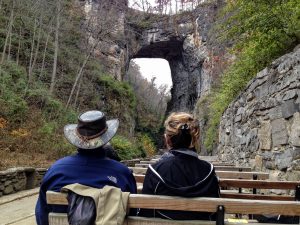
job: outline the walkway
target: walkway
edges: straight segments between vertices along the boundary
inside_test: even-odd
[[[19,192],[18,193],[6,196],[2,196],[0,199],[0,225],[36,225],[34,213],[34,210],[38,195],[38,188],[36,188],[31,190]]]

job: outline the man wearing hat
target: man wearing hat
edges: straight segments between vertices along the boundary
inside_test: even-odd
[[[48,212],[65,212],[67,211],[66,207],[60,206],[51,206],[46,204],[46,192],[49,190],[58,192],[66,185],[76,183],[97,188],[101,188],[107,185],[117,187],[126,192],[137,193],[136,182],[132,173],[125,165],[114,160],[107,158],[104,150],[102,147],[112,139],[118,129],[119,121],[116,119],[105,121],[107,120],[103,112],[94,110],[85,112],[78,117],[78,124],[74,124],[66,125],[64,129],[65,136],[69,142],[78,148],[78,153],[74,155],[63,158],[54,163],[49,169],[42,180],[38,201],[36,207],[36,219],[38,225],[48,225]]]

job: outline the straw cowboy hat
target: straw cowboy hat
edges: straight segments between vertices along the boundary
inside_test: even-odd
[[[105,114],[103,112],[95,110],[91,110],[93,111],[88,111],[82,114],[78,118],[78,124],[69,124],[64,127],[64,132],[65,136],[70,143],[77,147],[81,149],[95,149],[100,147],[104,145],[110,141],[116,133],[117,129],[118,129],[119,123],[118,119],[106,120]]]

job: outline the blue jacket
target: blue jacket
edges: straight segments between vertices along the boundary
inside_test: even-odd
[[[35,211],[37,224],[40,225],[48,225],[48,212],[66,212],[68,207],[62,206],[47,205],[46,200],[46,191],[49,190],[59,192],[63,186],[74,183],[78,183],[93,187],[101,188],[106,185],[118,187],[125,192],[136,193],[137,191],[135,178],[130,170],[124,165],[114,160],[109,159],[100,151],[88,153],[90,152],[80,152],[76,155],[63,158],[54,163],[49,169],[43,178],[40,189],[39,197],[37,202]]]

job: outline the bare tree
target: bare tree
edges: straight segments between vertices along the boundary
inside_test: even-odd
[[[28,83],[30,84],[32,79],[31,75],[32,77],[32,75],[31,71],[33,58],[35,43],[35,39],[37,26],[37,22],[36,18],[34,24],[34,28],[33,32],[31,45],[30,58],[29,62],[28,75]]]
[[[117,35],[118,27],[116,22],[118,19],[117,15],[116,10],[118,10],[117,5],[113,5],[109,2],[101,1],[89,14],[85,29],[88,31],[88,36],[86,45],[85,50],[86,54],[83,62],[77,74],[70,93],[67,103],[66,108],[68,108],[72,101],[74,93],[76,88],[81,88],[78,84],[82,78],[84,70],[88,62],[93,55],[96,49],[100,51],[103,45],[108,44],[103,40],[108,40],[110,36]]]
[[[5,57],[5,56],[7,45],[12,34],[12,28],[14,20],[15,1],[15,0],[12,1],[12,6],[9,20],[8,25],[8,27],[7,31],[4,45],[2,53],[2,56],[0,64],[3,64]]]
[[[22,35],[22,28],[20,25],[19,30],[18,46],[17,51],[16,60],[17,66],[19,64],[20,56],[21,45]]]
[[[29,72],[28,71],[29,83],[31,83],[32,82],[33,74],[32,75],[36,63],[40,47],[41,34],[42,30],[42,13],[40,16],[38,27],[37,29],[39,30],[37,35],[37,39],[36,48],[34,43],[34,39],[35,35],[33,37],[32,49],[30,61]],[[34,46],[35,48],[35,52],[34,51]]]
[[[61,4],[60,0],[57,0],[57,8],[56,12],[57,12],[56,16],[56,20],[55,37],[55,42],[54,44],[55,48],[53,62],[53,67],[51,79],[49,94],[53,94],[55,84],[56,80],[57,66],[58,57],[59,45],[59,36],[60,22]]]
[[[48,44],[51,33],[52,32],[51,23],[50,23],[47,35],[44,49],[43,53],[42,64],[41,66],[39,78],[41,78],[43,75],[44,70],[45,66],[45,62],[46,54],[48,48]]]

